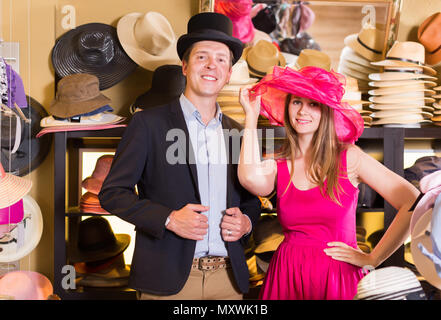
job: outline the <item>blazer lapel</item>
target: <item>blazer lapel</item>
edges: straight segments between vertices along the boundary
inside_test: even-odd
[[[198,183],[197,171],[194,153],[186,122],[180,105],[179,100],[175,100],[175,101],[169,104],[171,114],[170,119],[172,124],[171,128],[178,128],[183,130],[185,134],[185,150],[183,145],[179,143],[179,148],[180,152],[185,152],[186,162],[188,166],[191,173],[192,180],[195,190],[198,201],[200,202],[200,196],[199,192]]]
[[[232,147],[231,135],[227,133],[231,128],[225,116],[223,116],[222,119],[222,128],[224,129],[223,134],[224,132],[224,139],[226,148],[225,149],[227,153],[227,198],[226,200],[227,208],[231,207],[233,187],[233,173],[234,175],[233,168],[234,170],[232,163],[233,163],[232,154],[233,156]]]

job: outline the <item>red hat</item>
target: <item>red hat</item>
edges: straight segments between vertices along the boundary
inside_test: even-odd
[[[329,72],[321,68],[310,66],[305,67],[297,71],[290,68],[283,68],[275,66],[272,74],[268,74],[257,84],[251,88],[251,96],[261,95],[261,114],[269,119],[272,125],[283,126],[285,102],[287,94],[292,94],[301,97],[312,99],[334,109],[334,118],[337,137],[341,142],[354,143],[361,135],[364,128],[364,123],[362,118],[358,111],[345,102],[341,102],[344,92],[344,88],[345,80],[344,76],[333,71]]]

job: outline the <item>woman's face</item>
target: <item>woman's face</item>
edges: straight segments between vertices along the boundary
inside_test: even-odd
[[[320,103],[310,99],[296,96],[292,96],[288,107],[289,111],[290,122],[292,126],[298,134],[312,134],[316,132],[319,126],[321,118],[321,107]]]

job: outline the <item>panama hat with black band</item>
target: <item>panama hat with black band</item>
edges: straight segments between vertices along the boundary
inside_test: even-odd
[[[214,41],[223,43],[228,46],[233,54],[232,61],[234,65],[241,57],[244,45],[240,40],[232,36],[232,31],[233,27],[232,22],[228,17],[220,13],[208,12],[205,12],[194,15],[189,21],[187,27],[187,34],[182,35],[177,42],[177,50],[179,58],[182,60],[186,51],[195,43],[201,41]]]

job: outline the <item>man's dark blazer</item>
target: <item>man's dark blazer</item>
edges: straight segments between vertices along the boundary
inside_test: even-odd
[[[135,249],[131,265],[129,286],[140,291],[160,295],[170,295],[178,293],[183,287],[189,275],[194,255],[196,241],[183,238],[165,228],[165,222],[172,210],[177,210],[190,203],[200,204],[196,165],[194,161],[190,161],[194,155],[183,114],[178,98],[169,104],[144,110],[134,114],[117,148],[110,171],[103,184],[99,197],[101,205],[107,211],[135,225],[136,235]],[[253,226],[260,215],[260,203],[257,197],[250,194],[240,185],[237,175],[237,159],[231,159],[235,154],[239,156],[239,149],[232,152],[231,148],[240,148],[240,142],[235,144],[230,135],[228,147],[230,160],[227,166],[227,208],[238,207],[248,216]],[[245,293],[249,290],[249,273],[244,254],[244,247],[248,237],[243,237],[238,241],[225,243],[226,244],[238,290]],[[238,135],[242,127],[237,123],[223,114],[222,121],[223,129],[237,129]],[[181,155],[181,161],[175,164],[169,164],[166,157]],[[186,143],[180,146],[176,139],[185,139]],[[137,184],[138,196],[133,188]]]

